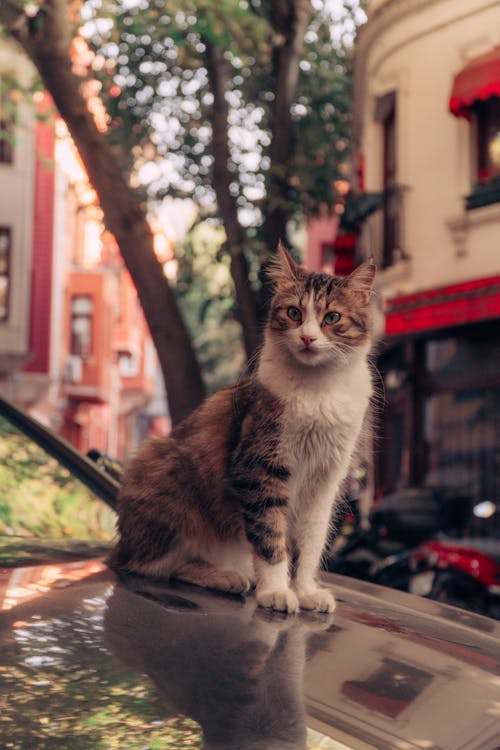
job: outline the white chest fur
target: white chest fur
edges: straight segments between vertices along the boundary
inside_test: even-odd
[[[358,439],[372,391],[371,377],[366,358],[361,352],[348,366],[324,369],[287,368],[279,358],[263,358],[259,373],[260,380],[284,402],[284,424],[283,441],[284,457],[298,486],[330,479],[334,475],[341,480],[349,468],[349,463]]]

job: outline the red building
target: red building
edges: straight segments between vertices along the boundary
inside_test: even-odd
[[[0,139],[0,193],[7,198],[0,202],[0,386],[3,394],[15,401],[60,432],[84,452],[92,447],[119,457],[129,453],[149,430],[151,420],[155,420],[155,430],[168,428],[164,409],[148,412],[147,407],[157,389],[158,367],[153,345],[130,277],[123,265],[114,238],[105,232],[95,195],[64,126],[60,120],[36,120],[27,108],[18,114],[24,120],[21,128],[13,118]],[[50,101],[46,97],[38,105],[48,111]]]

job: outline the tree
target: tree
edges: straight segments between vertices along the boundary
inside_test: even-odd
[[[236,319],[234,292],[230,270],[230,259],[226,253],[221,251],[225,241],[224,228],[210,220],[203,221],[197,220],[189,231],[177,252],[178,266],[176,294],[194,346],[204,374],[207,390],[212,392],[235,381],[245,368],[245,353],[242,345],[240,329]]]
[[[139,185],[148,169],[156,174],[147,188],[150,201],[165,195],[190,195],[205,213],[219,219],[225,230],[224,252],[228,254],[247,357],[252,358],[259,341],[259,326],[268,293],[257,271],[276,249],[278,238],[286,241],[288,220],[316,212],[320,204],[333,205],[336,179],[341,176],[348,138],[350,93],[350,62],[342,41],[332,39],[331,26],[335,20],[346,34],[351,34],[358,20],[356,0],[333,4],[337,17],[331,15],[328,0],[109,0],[104,7],[101,0],[68,3],[63,0],[39,0],[33,16],[25,14],[21,0],[4,0],[0,7],[0,20],[36,65],[74,139],[101,202],[107,226],[115,236],[133,278],[160,356],[174,422],[186,414],[202,397],[201,377],[184,324],[154,254],[144,210],[130,186],[129,175]],[[70,61],[71,38],[78,25],[80,8],[85,21],[82,31],[96,53],[92,73],[102,84],[101,94],[109,115],[108,133],[99,133],[88,112]],[[74,12],[73,24],[67,10]]]
[[[342,38],[335,42],[331,30],[334,23],[348,36],[360,20],[357,0],[334,4],[336,16],[331,13],[328,0],[263,1],[199,0],[133,3],[114,0],[102,11],[100,0],[88,0],[86,34],[97,55],[97,73],[103,85],[103,95],[113,119],[115,143],[127,143],[126,153],[135,148],[136,164],[157,165],[149,197],[165,194],[188,195],[223,223],[226,235],[225,249],[229,256],[247,356],[252,357],[259,340],[259,327],[267,295],[252,280],[252,266],[262,266],[277,247],[278,239],[287,240],[287,224],[291,218],[316,212],[321,203],[331,207],[336,198],[334,187],[345,161],[350,119],[350,59]],[[167,170],[160,166],[168,154]]]

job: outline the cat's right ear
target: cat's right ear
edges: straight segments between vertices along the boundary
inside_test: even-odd
[[[266,271],[269,278],[276,283],[286,280],[296,280],[299,276],[299,266],[287,251],[281,241],[280,241],[276,252],[269,262]]]

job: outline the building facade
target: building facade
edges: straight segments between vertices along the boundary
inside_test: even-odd
[[[445,485],[469,492],[473,500],[493,500],[500,508],[500,30],[498,1],[492,0],[371,0],[367,7],[368,20],[358,36],[355,64],[355,146],[358,201],[371,199],[371,209],[358,228],[357,259],[373,256],[378,264],[377,303],[378,365],[384,394],[377,454],[376,482],[379,492],[409,485]]]
[[[100,208],[71,139],[46,95],[37,95],[31,108],[24,98],[18,106],[15,83],[9,92],[8,81],[31,75],[28,67],[12,53],[0,59],[2,101],[0,137],[0,332],[0,391],[62,434],[84,452],[92,448],[120,457],[127,455],[149,431],[152,422],[156,431],[168,429],[164,399],[158,398],[158,362],[131,278],[122,263],[114,238],[105,231]],[[157,407],[148,409],[153,400]]]

